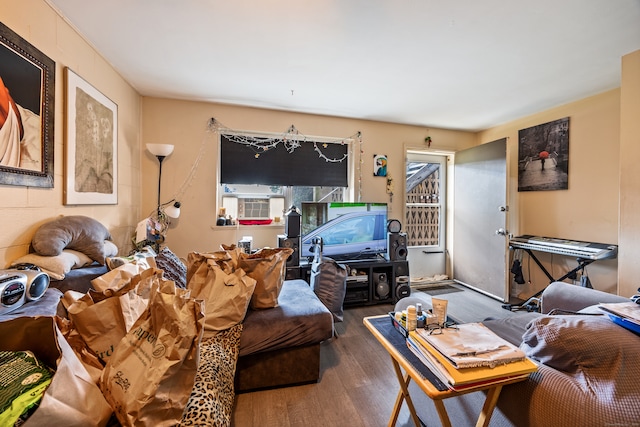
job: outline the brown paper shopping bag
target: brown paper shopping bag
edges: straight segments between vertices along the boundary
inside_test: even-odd
[[[206,331],[220,331],[225,330],[241,322],[245,316],[257,282],[245,274],[244,270],[236,269],[228,273],[224,271],[219,262],[219,253],[203,253],[193,252],[188,255],[188,271],[191,272],[187,285],[193,297],[204,300],[206,317],[205,326]]]
[[[152,258],[148,258],[143,262],[132,262],[124,264],[98,277],[91,280],[92,288],[100,292],[110,289],[119,289],[128,284],[133,277],[150,268],[156,268],[155,260]]]
[[[251,277],[257,281],[256,286],[250,304],[251,308],[256,309],[263,309],[276,307],[278,303],[278,299],[284,280],[286,273],[286,259],[293,253],[293,249],[289,248],[264,248],[252,254],[239,253],[238,267],[246,272]]]
[[[153,288],[147,309],[116,347],[114,352],[104,368],[100,383],[100,387],[108,401],[114,409],[119,422],[125,426],[173,426],[179,423],[183,412],[194,385],[199,359],[198,347],[202,337],[204,316],[202,302],[189,297],[189,291],[174,288],[175,293],[169,293]]]
[[[130,329],[147,307],[150,293],[153,286],[158,286],[162,280],[162,270],[151,268],[129,278],[126,283],[121,283],[120,289],[108,288],[101,292],[95,291],[90,291],[67,308],[68,316],[72,321],[75,329],[95,355],[105,363],[113,353],[115,347]]]
[[[105,426],[113,412],[99,389],[60,332],[52,317],[20,317],[0,323],[0,349],[13,351],[26,350],[32,351],[38,359],[56,371],[51,382],[44,395],[37,410],[31,415],[23,426],[27,427],[56,426],[74,427]]]

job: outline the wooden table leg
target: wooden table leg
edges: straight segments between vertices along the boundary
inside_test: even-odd
[[[503,385],[497,385],[487,391],[487,395],[482,409],[476,424],[476,427],[488,427],[493,411],[495,407]]]
[[[397,378],[401,388],[398,394],[391,417],[387,426],[392,427],[396,425],[403,401],[406,400],[412,419],[416,427],[422,426],[417,415],[411,398],[409,394],[408,386],[411,379],[408,375],[403,374],[398,362],[392,357],[392,361]]]
[[[440,419],[442,427],[451,427],[451,423],[443,401],[444,400],[437,399],[433,399],[434,404]]]

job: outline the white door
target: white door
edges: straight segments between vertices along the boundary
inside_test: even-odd
[[[506,200],[507,194],[506,139],[502,139],[456,153],[454,166],[453,247],[453,274],[454,280],[505,302],[509,300],[508,261],[508,238],[506,231],[508,209]]]
[[[411,279],[425,278],[427,280],[446,276],[446,256],[445,247],[447,181],[446,177],[448,156],[436,155],[419,151],[408,150],[406,154],[405,207],[405,230],[407,234],[408,260],[411,267]]]

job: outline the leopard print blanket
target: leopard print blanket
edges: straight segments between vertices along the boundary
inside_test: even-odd
[[[239,343],[243,324],[238,324],[213,336],[202,339],[200,349],[200,361],[196,375],[194,386],[179,426],[205,426],[226,427],[230,426],[232,410],[235,396],[234,379],[239,350]]]

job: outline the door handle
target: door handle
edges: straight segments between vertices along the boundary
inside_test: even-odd
[[[509,233],[506,229],[502,228],[500,228],[495,232],[497,236],[498,235],[507,236]]]

